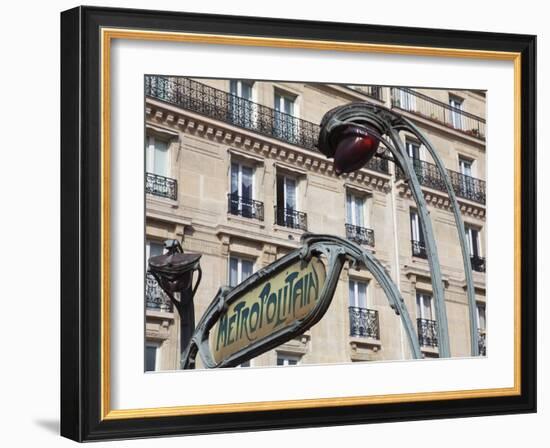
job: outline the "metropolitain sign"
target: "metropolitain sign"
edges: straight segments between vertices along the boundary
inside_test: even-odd
[[[226,358],[277,331],[287,328],[295,322],[306,317],[314,308],[320,297],[321,290],[325,283],[326,273],[323,263],[317,258],[313,258],[308,262],[298,261],[285,268],[240,297],[232,303],[219,319],[210,337],[210,345],[215,362],[220,363]]]
[[[275,348],[302,334],[322,319],[332,302],[342,268],[348,261],[354,269],[368,269],[385,293],[390,305],[402,322],[413,353],[418,358],[421,354],[415,329],[399,290],[384,267],[371,252],[345,239],[332,235],[305,234],[301,237],[303,245],[287,255],[258,271],[233,288],[222,287],[204,313],[182,358],[182,369],[194,368],[198,354],[205,368],[233,367]]]

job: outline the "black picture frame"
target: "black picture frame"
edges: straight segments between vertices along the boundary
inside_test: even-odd
[[[292,20],[91,7],[78,7],[61,13],[61,427],[61,435],[77,441],[147,437],[170,435],[336,425],[536,412],[536,273],[537,269],[536,200],[536,36],[525,35]],[[520,346],[520,393],[513,396],[455,399],[383,404],[349,405],[176,416],[104,419],[102,408],[101,343],[102,257],[100,245],[102,226],[101,155],[101,51],[100,30],[105,27],[274,38],[382,44],[434,48],[476,50],[521,54],[520,118],[521,152],[521,237],[519,242],[521,255]]]

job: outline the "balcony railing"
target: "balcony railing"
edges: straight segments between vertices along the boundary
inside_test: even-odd
[[[423,94],[406,88],[399,88],[395,87],[391,89],[391,100],[393,106],[401,109],[421,116],[443,125],[480,139],[485,139],[485,128],[486,122],[483,118],[454,107]]]
[[[183,78],[156,76],[145,76],[145,91],[148,96],[209,117],[273,138],[317,152],[317,144],[320,131],[319,125],[284,113],[271,108],[206,85],[187,78]],[[388,173],[388,161],[375,156],[367,163],[366,168],[371,170]]]
[[[307,214],[293,209],[281,208],[276,206],[274,207],[275,213],[275,224],[291,228],[296,229],[307,231]]]
[[[456,196],[476,202],[485,204],[486,200],[486,185],[485,181],[453,171],[448,169],[447,171]],[[416,159],[412,159],[415,172],[421,185],[441,191],[446,191],[444,180],[436,165],[431,163]],[[398,166],[396,174],[397,179],[405,179],[403,171]]]
[[[156,174],[150,173],[146,173],[145,188],[146,193],[174,200],[178,199],[177,198],[177,180],[169,178]]]
[[[150,273],[146,273],[146,308],[150,310],[160,311],[165,312],[173,312],[173,305],[170,299],[167,295],[161,288],[155,278]]]
[[[423,258],[427,258],[427,254],[425,245],[424,241],[412,240],[411,239],[411,243],[412,255],[416,257]]]
[[[376,339],[380,339],[379,322],[379,318],[378,311],[365,308],[349,306],[350,328],[350,336],[366,337]]]
[[[243,216],[241,217],[256,219],[262,221],[264,220],[264,206],[263,202],[258,201],[247,198],[244,198],[241,196],[229,193],[228,196],[228,212],[233,215]]]
[[[471,255],[470,257],[472,270],[479,272],[486,272],[486,261],[484,257],[482,257],[475,255]]]
[[[478,329],[478,347],[479,355],[482,356],[486,356],[486,333],[485,329]]]
[[[372,229],[362,227],[351,224],[345,224],[346,232],[346,238],[358,244],[362,244],[370,246],[374,246],[375,244],[374,230]]]
[[[419,341],[419,345],[426,347],[438,347],[437,322],[433,320],[418,318],[417,321],[417,329]]]

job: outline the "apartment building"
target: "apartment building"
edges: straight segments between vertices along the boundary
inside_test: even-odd
[[[332,161],[316,150],[320,119],[330,108],[351,102],[364,101],[391,108],[413,120],[441,155],[453,183],[465,224],[476,293],[480,353],[486,355],[485,242],[486,199],[485,182],[485,93],[478,91],[418,89],[378,86],[361,86],[240,80],[204,79],[146,76],[145,122],[146,182],[146,257],[159,255],[164,239],[179,239],[186,251],[200,253],[203,278],[195,299],[197,321],[222,285],[235,286],[253,273],[300,246],[300,237],[305,231],[332,234],[347,238],[370,250],[383,263],[400,290],[416,326],[424,357],[438,357],[437,322],[435,318],[430,272],[414,200],[400,170],[383,158],[374,157],[362,170],[337,177]],[[398,316],[394,313],[381,289],[369,272],[344,268],[332,304],[323,319],[304,334],[246,363],[254,367],[266,366],[406,359],[412,357]],[[444,184],[425,148],[411,135],[401,135],[413,163],[430,210],[442,268],[452,356],[470,356],[469,314],[461,252],[452,212]],[[178,369],[180,352],[178,315],[151,275],[146,278],[146,370]]]

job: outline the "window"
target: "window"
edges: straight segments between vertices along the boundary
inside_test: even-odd
[[[417,257],[426,258],[427,256],[425,248],[424,238],[422,230],[420,224],[419,216],[417,211],[411,209],[410,214],[411,241],[412,247],[412,254]]]
[[[148,268],[148,262],[149,258],[161,255],[164,253],[164,244],[159,242],[147,240],[146,245],[146,271]]]
[[[277,91],[276,90],[274,98],[275,116],[274,128],[276,136],[292,142],[296,140],[298,124],[298,120],[293,116],[295,112],[295,97],[288,94]]]
[[[231,255],[229,265],[229,283],[231,287],[233,287],[241,283],[253,273],[253,261],[232,256]]]
[[[416,97],[412,91],[407,90],[403,89],[399,89],[399,108],[410,111],[416,111]]]
[[[437,347],[438,345],[438,333],[437,324],[434,318],[435,314],[433,310],[433,302],[431,294],[419,292],[418,291],[416,296],[417,318],[417,329],[420,346]]]
[[[162,176],[167,177],[169,173],[169,158],[168,143],[154,136],[147,136],[146,159],[146,171],[155,174]]]
[[[349,279],[349,306],[351,307],[365,309],[367,308],[367,283],[365,282],[353,280]]]
[[[473,177],[473,165],[474,161],[463,157],[459,157],[459,170],[462,175],[460,178],[460,184],[459,186],[462,191],[461,192],[462,195],[468,198],[475,197],[476,191],[476,186],[475,181]]]
[[[348,193],[346,198],[347,224],[351,224],[358,227],[365,227],[365,199],[361,197]]]
[[[251,102],[253,97],[253,83],[249,81],[237,80],[230,80],[230,91],[231,95],[229,104],[231,120],[236,124],[245,127],[252,127],[254,112],[254,103]]]
[[[418,143],[408,140],[406,142],[406,150],[409,157],[416,161],[416,160],[420,160],[420,146]]]
[[[477,309],[477,326],[479,330],[480,331],[485,332],[486,328],[486,307],[484,303],[478,303],[476,307]]]
[[[461,113],[463,106],[463,100],[456,97],[449,97],[449,106],[452,108],[450,114],[451,125],[457,129],[463,129],[462,120],[462,113]]]
[[[276,186],[276,224],[292,228],[297,228],[306,230],[305,214],[298,211],[297,188],[298,179],[285,175],[277,175]]]
[[[459,157],[459,170],[461,174],[472,177],[473,175],[473,170],[472,172],[473,164],[473,160],[462,157]]]
[[[277,366],[286,366],[299,365],[300,363],[301,357],[299,356],[280,353],[277,353]]]
[[[145,352],[145,371],[152,371],[159,370],[159,358],[158,354],[159,350],[159,346],[156,344],[147,344]]]
[[[432,297],[430,294],[419,292],[417,292],[416,300],[417,312],[417,317],[420,319],[430,320],[434,320],[433,304]]]
[[[254,168],[234,162],[231,165],[230,208],[230,213],[247,217],[253,217],[254,213],[253,207],[254,189]]]
[[[475,257],[477,258],[481,256],[480,250],[479,237],[479,231],[471,226],[466,225],[465,228],[466,236],[469,252],[471,257]]]

